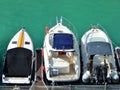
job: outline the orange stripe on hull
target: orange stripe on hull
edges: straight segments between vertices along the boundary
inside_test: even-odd
[[[18,42],[18,47],[21,47],[19,48],[23,47],[24,41],[24,30],[22,30],[22,32],[20,34]]]

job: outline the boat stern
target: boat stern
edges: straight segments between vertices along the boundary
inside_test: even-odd
[[[30,76],[26,77],[5,77],[5,75],[2,75],[2,83],[5,84],[30,84],[31,83],[30,78]]]

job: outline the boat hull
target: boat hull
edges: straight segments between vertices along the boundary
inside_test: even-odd
[[[114,53],[113,49],[112,44],[108,36],[101,30],[97,28],[93,28],[91,29],[85,33],[81,39],[81,48],[82,56],[83,68],[83,72],[82,79],[83,83],[106,83],[104,82],[113,83],[118,83],[119,79],[119,77],[116,69]]]
[[[45,71],[46,77],[48,81],[57,82],[64,82],[75,81],[79,80],[80,76],[80,57],[79,46],[77,40],[75,36],[68,28],[64,26],[60,23],[50,29],[48,33],[46,35],[44,40],[44,44],[43,48],[44,52],[44,61]],[[72,40],[74,40],[74,45],[72,49],[67,49],[72,47],[70,47],[70,46],[63,49],[56,49],[53,47],[60,48],[62,47],[58,47],[55,45],[52,46],[52,43],[54,39],[52,38],[56,37],[58,42],[58,36],[62,36],[62,38],[65,37],[67,38],[66,35],[70,38],[74,38]],[[69,55],[70,57],[68,57],[67,58],[67,54]],[[71,41],[72,43],[71,39],[68,41]],[[60,42],[59,40],[58,44]],[[68,42],[64,43],[65,44]],[[70,59],[70,58],[71,57],[72,58]],[[72,61],[71,59],[73,59]],[[71,63],[70,61],[70,60],[71,60]]]
[[[9,43],[8,47],[7,48],[7,53],[6,53],[4,66],[2,78],[2,83],[7,84],[30,84],[31,82],[32,75],[33,63],[33,50],[34,52],[33,48],[33,44],[31,39],[27,32],[23,29],[22,29],[17,33],[16,33],[14,37],[13,37]]]

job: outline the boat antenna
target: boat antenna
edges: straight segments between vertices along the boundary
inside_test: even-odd
[[[62,25],[62,17],[61,15],[60,22]]]
[[[58,17],[56,17],[56,23],[58,23]]]

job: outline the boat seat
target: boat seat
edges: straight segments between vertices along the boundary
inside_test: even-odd
[[[52,66],[52,68],[57,68],[60,74],[61,73],[69,73],[70,69],[69,71],[69,66],[70,66],[69,62],[66,61],[60,58],[56,58],[58,59],[54,58],[51,62]]]
[[[97,66],[104,65],[104,56],[99,55],[95,55],[93,58],[93,68]]]

